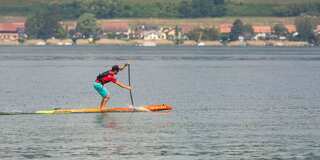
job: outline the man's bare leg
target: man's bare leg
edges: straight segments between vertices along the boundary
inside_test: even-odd
[[[100,108],[100,111],[102,111],[106,109],[107,107],[107,102],[109,101],[110,97],[111,96],[107,96],[105,97],[101,100],[99,108]]]

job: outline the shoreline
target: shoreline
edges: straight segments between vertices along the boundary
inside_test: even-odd
[[[164,40],[128,40],[106,39],[102,39],[95,41],[91,41],[88,39],[78,39],[75,43],[70,39],[50,39],[46,40],[38,39],[33,39],[29,40],[25,40],[22,44],[17,41],[0,41],[0,46],[135,46],[144,47],[167,46],[175,46],[198,47],[314,47],[307,42],[303,41],[298,41],[276,40],[260,40],[238,41],[234,41],[226,43],[223,43],[219,41],[202,41],[198,42],[194,41],[185,41],[181,44],[176,45],[174,41]]]

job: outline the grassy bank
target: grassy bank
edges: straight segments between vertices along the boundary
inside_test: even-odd
[[[144,24],[165,25],[171,25],[169,26],[177,25],[181,25],[185,24],[197,26],[213,26],[218,25],[224,23],[233,23],[236,19],[240,19],[245,23],[254,24],[265,25],[269,25],[281,23],[288,24],[294,24],[294,21],[295,17],[221,17],[217,18],[206,18],[186,19],[171,19],[151,18],[144,18],[124,19],[108,19],[102,20],[100,21],[107,22],[112,22],[117,21],[126,22],[130,24]]]
[[[237,19],[241,19],[244,23],[262,25],[271,25],[280,23],[289,24],[294,24],[294,21],[295,17],[221,17],[217,18],[206,18],[184,19],[177,19],[171,18],[173,19],[155,18],[134,18],[112,19],[102,19],[98,21],[101,22],[125,22],[131,24],[142,24],[163,25],[173,26],[178,25],[184,25],[186,24],[194,26],[215,26],[224,23],[232,23]],[[0,16],[0,21],[7,21],[24,20],[25,18],[26,17],[8,16]],[[320,23],[320,16],[319,18],[318,17]]]

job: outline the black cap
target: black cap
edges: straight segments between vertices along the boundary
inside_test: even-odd
[[[119,65],[115,65],[113,66],[112,67],[112,71],[114,71],[119,72],[120,68]]]

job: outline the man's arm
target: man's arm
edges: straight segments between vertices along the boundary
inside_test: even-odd
[[[129,64],[127,63],[125,64],[119,65],[119,67],[120,71],[126,68]]]
[[[117,84],[119,86],[128,90],[132,90],[132,87],[124,84],[125,83],[119,82],[121,81],[116,81],[115,84]]]

